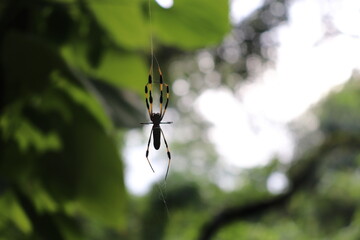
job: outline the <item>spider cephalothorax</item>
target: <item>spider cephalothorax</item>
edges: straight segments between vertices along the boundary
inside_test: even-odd
[[[159,125],[161,122],[162,118],[160,114],[161,113],[152,113],[150,116],[150,118],[153,124],[155,125]]]

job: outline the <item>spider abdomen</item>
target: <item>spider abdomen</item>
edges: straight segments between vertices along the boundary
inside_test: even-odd
[[[159,125],[154,125],[153,128],[153,144],[155,149],[158,150],[160,147],[161,143],[160,139],[161,141],[161,129]]]

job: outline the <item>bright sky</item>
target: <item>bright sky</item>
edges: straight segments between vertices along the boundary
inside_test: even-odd
[[[278,51],[276,68],[267,70],[256,82],[242,87],[238,94],[241,98],[241,102],[225,88],[205,91],[198,99],[196,103],[196,108],[207,119],[214,124],[210,131],[210,135],[224,164],[230,164],[241,168],[265,165],[275,154],[285,161],[291,158],[293,147],[291,136],[287,128],[286,124],[300,116],[313,104],[317,102],[333,88],[349,79],[354,68],[360,68],[360,0],[299,0],[294,2],[290,9],[290,21],[278,29],[277,33],[280,44]],[[143,144],[139,145],[142,133],[137,131],[131,131],[126,141],[128,146],[124,152],[127,162],[126,183],[132,193],[142,194],[147,191],[152,182],[163,177],[163,173],[152,174],[144,156],[146,148]],[[231,13],[233,21],[239,21],[260,4],[263,0],[233,0]],[[326,13],[331,14],[333,23],[343,34],[323,39],[324,30],[321,17]],[[167,163],[161,162],[159,166],[153,166],[157,169],[164,169]]]
[[[349,36],[340,35],[329,39],[323,39],[323,28],[321,24],[321,13],[331,7],[335,14],[334,22],[341,31],[360,37],[360,29],[358,25],[360,21],[360,1],[346,1],[328,6],[321,5],[324,1],[304,0],[295,2],[291,8],[289,23],[279,28],[278,33],[280,44],[276,69],[269,69],[254,83],[241,88],[241,103],[227,89],[207,90],[198,100],[198,110],[215,125],[211,132],[218,151],[226,162],[242,167],[252,167],[262,164],[266,164],[271,156],[278,155],[285,160],[290,159],[293,148],[286,124],[300,116],[313,104],[317,102],[334,87],[349,79],[353,69],[360,66],[360,39]],[[234,4],[239,8],[246,1],[238,0]],[[234,124],[228,124],[230,118]],[[212,104],[212,108],[205,107]],[[244,146],[240,151],[239,146]],[[231,13],[236,14],[235,9]],[[238,15],[235,19],[241,19]]]

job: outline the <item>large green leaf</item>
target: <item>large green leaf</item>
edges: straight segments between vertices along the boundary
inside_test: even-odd
[[[50,153],[43,158],[41,167],[42,177],[46,183],[47,189],[59,200],[68,206],[68,210],[72,213],[79,213],[104,224],[114,227],[121,227],[124,223],[125,201],[126,195],[124,186],[121,160],[119,156],[119,152],[112,137],[105,133],[101,127],[82,106],[73,106],[73,109],[76,113],[72,122],[63,132],[63,141],[64,143],[62,152],[54,153]]]
[[[139,93],[143,94],[143,88],[147,81],[147,68],[144,63],[143,59],[139,56],[131,53],[111,51],[107,51],[104,56],[100,65],[97,69],[92,70],[94,76],[98,78],[103,79],[112,84],[119,87],[132,90]]]
[[[140,2],[137,0],[105,0],[101,1],[88,1],[87,6],[93,13],[99,23],[113,41],[120,46],[129,49],[133,49],[146,48],[148,45],[148,38],[146,25],[141,9]]]
[[[153,23],[156,36],[167,45],[176,46],[185,49],[193,49],[217,44],[222,40],[226,33],[230,32],[229,13],[229,0],[175,0],[173,6],[169,9],[164,9],[154,4],[152,17],[153,17]]]
[[[86,46],[79,43],[73,43],[62,48],[62,53],[64,57],[70,64],[79,68],[86,74],[94,78],[105,81],[117,87],[134,91],[139,94],[143,94],[143,88],[147,81],[147,67],[144,62],[144,59],[138,54],[130,52],[122,51],[111,48],[105,49],[100,59],[98,66],[94,67],[90,65],[89,61],[86,58]]]

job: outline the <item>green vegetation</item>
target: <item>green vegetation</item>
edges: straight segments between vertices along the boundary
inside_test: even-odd
[[[316,133],[323,138],[317,145],[309,147],[306,141],[313,133],[298,142],[299,153],[291,164],[285,166],[275,159],[266,167],[259,167],[241,172],[238,189],[227,193],[214,183],[217,156],[202,130],[208,126],[200,117],[184,108],[177,111],[185,116],[184,121],[201,140],[192,139],[184,143],[175,140],[171,145],[178,158],[180,168],[169,175],[167,186],[154,185],[150,193],[143,197],[129,195],[124,184],[124,163],[121,154],[126,130],[139,126],[146,114],[143,98],[143,88],[147,78],[150,55],[150,32],[152,28],[157,56],[169,82],[181,71],[171,64],[177,62],[192,79],[201,79],[192,85],[189,95],[193,96],[204,90],[204,76],[195,74],[193,50],[218,45],[230,30],[228,1],[210,0],[176,0],[172,8],[164,9],[152,3],[152,27],[149,26],[148,0],[33,0],[8,0],[0,3],[0,221],[0,240],[4,239],[91,239],[185,239],[359,239],[360,235],[359,149],[360,81],[356,74],[340,91],[332,93],[313,110],[319,121],[319,128]],[[244,34],[242,59],[265,52],[259,41],[261,34],[287,19],[282,16],[268,24],[262,23],[252,16],[238,27]],[[284,172],[289,179],[289,187],[282,193],[273,196],[266,188],[268,177],[275,172]],[[226,74],[237,73],[245,78],[249,73],[243,63],[225,66],[213,48],[217,71]],[[227,78],[220,83],[231,87],[236,84]],[[269,10],[270,0],[256,14]],[[176,109],[176,96],[169,103]],[[253,36],[251,41],[246,37],[251,31]],[[261,56],[263,61],[267,61],[266,56]]]
[[[0,181],[0,239],[92,239],[109,237],[113,234],[119,237],[126,235],[130,216],[127,209],[131,203],[124,185],[123,174],[124,169],[120,152],[123,133],[126,128],[137,126],[144,117],[143,110],[139,104],[148,69],[150,31],[147,7],[149,2],[136,0],[78,1],[61,1],[57,0],[39,1],[3,1],[0,5],[0,48],[1,64],[0,68],[1,84],[0,120],[1,140]],[[155,16],[153,20],[154,38],[159,44],[186,49],[193,49],[218,43],[230,29],[228,18],[228,6],[226,2],[197,0],[188,2],[202,7],[193,8],[185,1],[174,6],[170,11],[153,4],[152,11]]]

